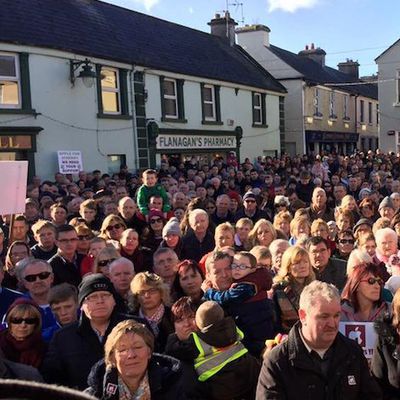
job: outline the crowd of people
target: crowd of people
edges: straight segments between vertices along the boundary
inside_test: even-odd
[[[0,257],[4,267],[0,271],[0,377],[39,380],[78,389],[101,399],[125,400],[170,399],[375,399],[400,399],[400,156],[377,151],[346,156],[335,154],[271,157],[261,157],[239,164],[235,158],[215,158],[211,164],[200,165],[195,156],[184,162],[163,160],[158,171],[149,169],[136,176],[123,165],[119,173],[81,172],[78,177],[56,173],[52,181],[36,177],[28,184],[25,213],[2,217],[0,228]],[[367,354],[358,343],[339,333],[340,322],[373,323],[378,340],[372,354]]]

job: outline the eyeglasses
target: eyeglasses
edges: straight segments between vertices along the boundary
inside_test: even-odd
[[[122,226],[122,225],[118,223],[114,225],[111,225],[107,226],[106,231],[112,231],[113,229],[117,229],[116,230],[121,228]]]
[[[140,290],[137,294],[138,296],[143,297],[146,295],[152,295],[160,291],[158,290],[160,289],[154,288],[149,288],[151,289],[144,290]]]
[[[233,264],[235,263],[231,264],[231,269],[234,270],[238,269],[241,270],[251,269],[255,269],[254,267],[248,266],[244,264]]]
[[[153,224],[162,222],[162,219],[160,218],[154,218],[150,220],[150,224]]]
[[[46,272],[42,272],[37,274],[26,275],[24,278],[24,280],[31,283],[34,282],[39,278],[39,280],[45,280],[51,276],[51,272],[47,271]]]
[[[95,294],[88,296],[83,300],[90,303],[93,302],[99,301],[104,301],[110,299],[113,295],[110,293],[95,293]]]
[[[66,238],[64,239],[58,239],[58,242],[63,243],[72,243],[78,241],[78,238],[72,238],[68,239]]]
[[[378,285],[383,285],[383,282],[381,278],[377,277],[376,278],[370,277],[370,278],[359,281],[362,282],[366,282],[370,285],[374,285],[376,283],[380,284]]]
[[[78,235],[78,239],[81,241],[86,240],[91,240],[92,238],[92,236],[90,235],[81,235],[79,237]]]
[[[11,317],[10,322],[14,324],[18,324],[18,325],[23,323],[24,322],[28,325],[33,325],[38,323],[39,319],[34,317],[32,318],[12,318]]]
[[[115,258],[111,259],[109,259],[98,261],[97,265],[100,267],[105,267],[109,264],[115,260]]]
[[[339,242],[341,244],[353,244],[356,242],[352,239],[340,239]]]

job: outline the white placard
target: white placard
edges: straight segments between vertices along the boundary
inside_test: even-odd
[[[83,171],[83,167],[82,156],[81,151],[57,151],[58,156],[59,172],[63,174],[77,174],[81,171]]]
[[[25,212],[25,204],[27,181],[28,165],[28,161],[0,161],[0,187],[2,192],[0,198],[0,214],[4,215],[7,214],[17,214]]]
[[[172,149],[207,149],[230,148],[228,149],[236,148],[236,136],[223,136],[201,135],[190,135],[186,136],[182,135],[177,135],[159,134],[157,138],[157,149],[161,150]]]
[[[372,358],[373,352],[376,342],[377,338],[377,334],[374,328],[374,322],[339,322],[339,331],[344,335],[350,339],[354,340],[363,348],[365,357],[368,359]]]

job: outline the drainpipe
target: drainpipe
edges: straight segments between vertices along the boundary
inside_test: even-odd
[[[357,135],[358,131],[357,125],[358,123],[358,114],[357,116],[358,109],[357,104],[357,100],[359,96],[357,93],[355,96],[355,125],[354,123],[355,127],[355,132]],[[360,138],[357,140],[361,142],[361,138]],[[357,148],[358,146],[358,141],[357,143]]]
[[[132,68],[130,72],[129,71],[130,76],[129,83],[130,81],[131,102],[130,100],[131,105],[132,115],[132,124],[133,142],[134,164],[135,170],[135,174],[139,169],[139,165],[138,142],[137,132],[136,115],[136,106],[134,86],[134,80],[135,66],[136,65],[132,64]]]

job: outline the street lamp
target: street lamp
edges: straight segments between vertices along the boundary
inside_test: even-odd
[[[70,60],[70,81],[74,87],[76,77],[77,78],[82,78],[82,82],[87,88],[91,88],[94,84],[97,75],[95,71],[94,72],[90,64],[90,60],[86,58],[86,59],[82,61],[78,61]],[[83,66],[79,73],[75,78],[75,74],[79,67]]]

